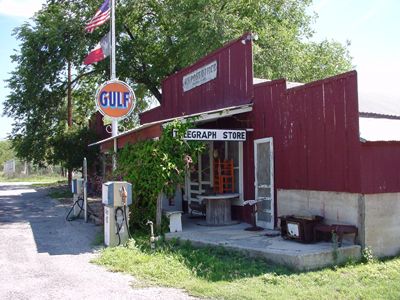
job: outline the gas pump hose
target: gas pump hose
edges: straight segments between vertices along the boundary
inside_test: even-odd
[[[116,228],[117,226],[117,233],[116,233],[118,236],[118,242],[117,246],[119,246],[121,244],[121,240],[120,231],[121,230],[124,223],[125,222],[126,224],[126,221],[124,211],[121,207],[117,207],[115,210],[115,215],[114,213]],[[120,212],[120,214],[122,217],[122,222],[118,222],[118,216],[117,218],[118,212]]]
[[[121,239],[120,232],[124,223],[125,223],[126,229],[128,233],[129,238],[133,238],[132,237],[129,230],[127,214],[126,213],[126,206],[122,207],[117,207],[115,210],[115,222],[117,229],[118,241],[118,245],[122,244],[121,243]],[[118,212],[120,212],[120,214],[122,217],[122,222],[118,222],[118,216],[117,218]]]
[[[73,204],[68,213],[66,217],[67,222],[68,221],[71,221],[79,217],[82,211],[84,211],[83,205],[84,199],[81,197],[79,197]],[[73,210],[76,205],[80,208],[80,210],[77,217],[75,218],[71,218],[69,217]],[[98,217],[93,211],[89,205],[90,204],[87,204],[88,212],[88,216],[94,215],[92,216]]]

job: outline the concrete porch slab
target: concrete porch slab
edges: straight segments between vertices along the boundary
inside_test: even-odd
[[[303,244],[298,242],[286,240],[279,236],[272,237],[266,236],[267,230],[255,232],[243,230],[249,226],[249,224],[243,223],[235,225],[225,226],[204,226],[204,221],[200,219],[188,219],[186,215],[182,217],[183,227],[183,232],[167,233],[166,237],[167,240],[178,238],[183,241],[189,241],[195,246],[222,246],[228,249],[242,252],[247,255],[252,256],[262,257],[274,263],[287,266],[297,270],[309,270],[316,269],[344,262],[350,259],[356,260],[360,259],[361,253],[361,246],[349,244],[344,243],[337,251],[335,255],[332,243],[326,242],[321,242],[313,244]]]

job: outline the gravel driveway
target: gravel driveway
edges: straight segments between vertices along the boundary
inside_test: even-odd
[[[87,224],[80,220],[67,223],[64,219],[69,208],[47,197],[45,190],[35,188],[23,183],[10,184],[0,183],[0,299],[175,299],[194,299],[180,290],[159,287],[141,288],[134,288],[140,286],[140,282],[130,275],[109,272],[104,268],[89,262],[97,254],[91,245],[96,235],[102,229],[91,224]]]

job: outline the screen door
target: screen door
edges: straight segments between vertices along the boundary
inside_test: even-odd
[[[263,139],[254,140],[254,150],[255,172],[255,196],[257,201],[260,201],[257,206],[256,222],[257,226],[269,229],[274,229],[274,204],[273,165],[273,143],[272,138],[265,138]]]

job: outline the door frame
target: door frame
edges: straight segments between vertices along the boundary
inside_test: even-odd
[[[270,153],[269,157],[270,165],[270,180],[271,186],[270,184],[271,192],[271,212],[270,210],[271,218],[271,222],[269,223],[262,221],[258,221],[258,214],[256,214],[256,225],[269,229],[274,229],[275,217],[274,210],[275,212],[275,206],[274,183],[274,159],[273,144],[273,140],[272,136],[267,138],[255,139],[254,142],[254,179],[255,197],[256,201],[258,199],[257,176],[257,144],[268,142],[270,143]]]

